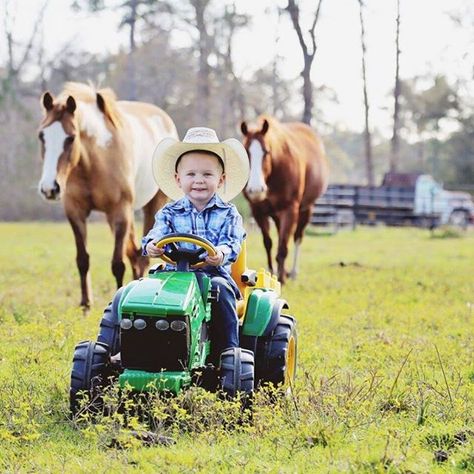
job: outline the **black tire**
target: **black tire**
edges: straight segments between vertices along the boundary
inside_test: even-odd
[[[464,230],[466,230],[469,224],[469,214],[465,211],[461,209],[457,209],[453,211],[449,217],[449,221],[448,222],[450,225],[458,227]]]
[[[109,346],[111,355],[116,355],[120,350],[120,328],[118,314],[118,304],[123,290],[121,287],[116,294],[112,302],[108,305],[104,311],[100,326],[99,334],[97,340],[108,345]]]
[[[255,363],[256,377],[256,383],[264,385],[270,383],[275,386],[284,385],[292,385],[294,381],[296,373],[297,351],[297,341],[296,322],[293,317],[286,315],[280,315],[278,322],[273,332],[267,337],[258,339],[257,344],[257,350]]]
[[[225,349],[221,354],[220,361],[220,384],[223,391],[229,397],[234,398],[239,394],[252,394],[254,387],[254,355],[252,351],[238,347]]]
[[[99,412],[102,408],[102,400],[100,396],[100,389],[106,382],[106,370],[110,355],[110,351],[108,345],[101,342],[83,341],[76,346],[74,353],[72,370],[71,373],[70,396],[70,409],[73,416],[77,415],[86,402],[87,410],[93,413]]]

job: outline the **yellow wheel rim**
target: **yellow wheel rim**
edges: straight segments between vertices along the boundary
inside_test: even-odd
[[[293,386],[292,385],[295,378],[296,364],[296,340],[293,334],[292,334],[289,339],[287,351],[286,355],[285,374],[285,385]]]
[[[166,245],[170,243],[177,242],[182,242],[191,243],[195,245],[199,246],[205,249],[209,256],[215,256],[217,252],[215,248],[205,242],[195,238],[182,236],[178,237],[166,237],[157,242],[155,245],[158,248],[162,248]],[[175,262],[165,255],[162,255],[160,258],[166,262],[171,264],[176,265],[176,262]],[[203,261],[191,266],[193,268],[200,268],[206,265],[206,262]]]

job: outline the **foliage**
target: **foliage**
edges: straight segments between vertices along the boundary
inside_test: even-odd
[[[299,344],[297,380],[292,397],[285,398],[264,390],[255,395],[253,417],[240,412],[240,407],[196,388],[172,399],[153,398],[142,402],[151,408],[148,419],[128,400],[124,415],[117,407],[122,400],[113,389],[107,393],[108,412],[91,420],[86,416],[72,421],[68,417],[68,388],[73,348],[80,340],[96,338],[101,312],[115,291],[109,267],[113,239],[104,223],[92,224],[89,234],[93,286],[96,299],[93,309],[85,316],[77,307],[79,288],[72,233],[66,223],[0,224],[0,303],[0,472],[129,472],[395,472],[443,472],[472,471],[474,464],[474,435],[472,431],[474,406],[473,281],[474,236],[471,231],[453,238],[431,238],[428,231],[416,229],[362,228],[329,236],[310,228],[303,243],[301,275],[282,290],[298,320]],[[254,269],[264,265],[265,258],[260,236],[249,227],[249,262]]]

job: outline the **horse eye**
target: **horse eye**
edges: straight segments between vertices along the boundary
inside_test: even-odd
[[[69,146],[74,142],[75,136],[76,135],[71,135],[67,137],[66,138],[64,142],[65,147],[68,146]]]
[[[38,133],[38,137],[41,142],[44,142],[44,135],[43,131],[41,131]]]

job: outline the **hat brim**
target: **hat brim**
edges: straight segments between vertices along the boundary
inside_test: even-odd
[[[249,162],[247,153],[244,147],[238,140],[231,138],[218,143],[184,143],[169,137],[162,140],[155,149],[152,162],[153,175],[159,187],[167,196],[173,200],[181,199],[184,195],[183,191],[178,187],[175,177],[175,165],[178,157],[187,152],[194,151],[209,151],[219,156],[224,164],[224,169],[226,178],[224,184],[219,188],[217,192],[223,201],[229,201],[238,195],[247,183],[249,174]]]

